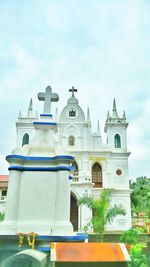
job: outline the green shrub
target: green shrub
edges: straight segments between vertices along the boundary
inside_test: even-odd
[[[130,256],[132,261],[129,265],[131,267],[147,267],[148,260],[146,255],[144,253],[142,249],[142,245],[138,244],[136,245],[131,246],[130,252]]]
[[[136,229],[132,228],[128,230],[123,233],[120,239],[120,241],[126,244],[133,245],[137,244],[138,243],[138,239],[139,231]]]

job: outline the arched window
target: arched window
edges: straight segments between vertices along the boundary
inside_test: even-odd
[[[73,136],[69,136],[68,143],[69,146],[74,146],[75,144],[75,137]]]
[[[114,144],[115,148],[121,148],[121,139],[119,134],[116,134],[114,138]]]
[[[72,164],[73,167],[75,167],[75,170],[73,172],[73,181],[78,181],[79,171],[78,166],[75,160]]]
[[[22,140],[22,146],[25,146],[23,145],[29,144],[29,135],[26,133],[25,133]]]
[[[92,168],[92,182],[95,183],[94,187],[102,187],[102,168],[100,164],[99,163],[95,163]]]

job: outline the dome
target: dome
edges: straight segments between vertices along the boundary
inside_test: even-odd
[[[79,103],[78,99],[74,96],[72,96],[68,99],[67,104],[63,109],[60,115],[60,122],[65,122],[63,121],[72,123],[75,122],[85,122],[85,117],[84,113],[82,109],[79,105],[78,103]]]
[[[78,104],[79,101],[78,100],[75,96],[71,96],[68,100],[67,103],[70,104]]]

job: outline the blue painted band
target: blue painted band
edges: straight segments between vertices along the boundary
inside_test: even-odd
[[[63,159],[66,160],[74,160],[74,157],[69,155],[62,155],[51,157],[44,157],[30,156],[14,155],[8,155],[7,157],[6,155],[6,160],[11,159],[21,159],[25,161],[51,161]]]
[[[50,114],[40,114],[41,117],[52,117],[54,115]]]
[[[38,236],[37,235],[36,240],[42,241],[46,240],[45,241],[53,242],[57,242],[61,241],[62,242],[66,242],[70,241],[71,243],[72,241],[76,242],[74,241],[79,242],[77,241],[84,242],[88,237],[88,235],[83,233],[84,234],[80,233],[75,234],[77,235],[67,236],[52,236],[54,235],[48,236]]]
[[[48,247],[38,247],[40,246],[36,247],[36,250],[41,251],[47,253],[51,252],[50,251],[50,246]]]
[[[10,170],[25,171],[51,171],[49,172],[56,171],[71,171],[72,169],[72,167],[70,166],[65,166],[49,167],[31,167],[15,166],[11,166],[7,169]]]
[[[58,124],[54,122],[33,122],[34,125],[52,125],[56,126]]]

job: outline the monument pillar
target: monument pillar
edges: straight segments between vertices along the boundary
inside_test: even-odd
[[[10,165],[9,169],[10,173],[7,204],[5,220],[1,226],[1,231],[6,234],[15,234],[19,232],[25,233],[34,232],[40,235],[69,235],[73,233],[73,228],[70,219],[70,172],[72,168],[70,165],[74,159],[72,156],[68,155],[64,148],[60,146],[57,136],[57,123],[53,121],[53,117],[50,113],[51,102],[58,101],[58,95],[53,93],[50,87],[47,87],[45,93],[38,93],[38,99],[44,101],[44,112],[40,116],[40,120],[35,122],[34,125],[36,132],[29,144],[25,145],[20,149],[16,148],[12,154],[7,156],[6,158]]]

